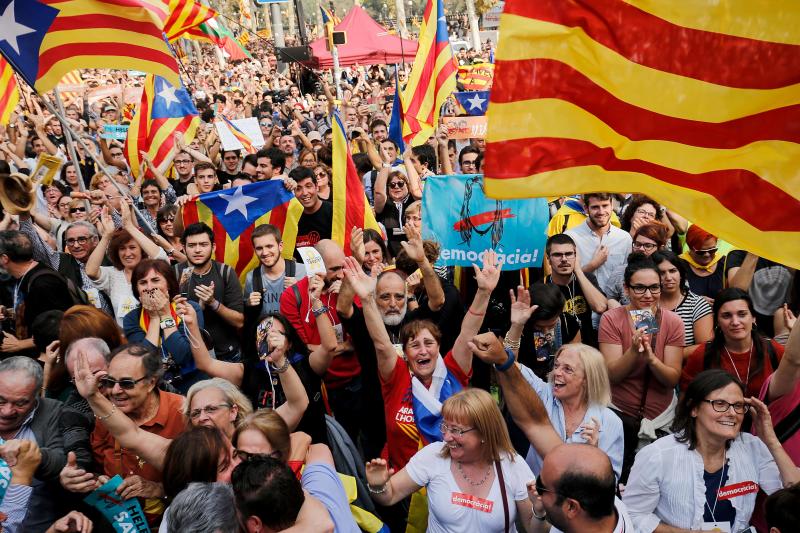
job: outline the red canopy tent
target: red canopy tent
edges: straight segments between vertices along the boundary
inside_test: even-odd
[[[339,60],[341,67],[355,65],[391,64],[404,62],[409,63],[413,62],[417,51],[418,45],[416,41],[407,40],[391,34],[383,27],[370,17],[368,13],[358,5],[354,5],[342,21],[334,29],[338,31],[345,31],[347,35],[347,44],[338,46]],[[305,63],[310,67],[324,69],[333,67],[332,55],[326,48],[325,37],[311,42],[312,58]]]

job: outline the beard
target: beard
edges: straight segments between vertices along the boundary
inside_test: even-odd
[[[396,326],[402,323],[406,315],[407,311],[407,304],[402,307],[402,309],[397,313],[387,314],[381,313],[383,322],[387,326]]]

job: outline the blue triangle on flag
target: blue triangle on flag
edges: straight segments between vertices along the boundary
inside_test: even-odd
[[[206,205],[225,229],[232,240],[234,240],[260,217],[276,207],[289,201],[294,197],[293,192],[287,191],[282,180],[270,180],[203,194],[198,197],[197,201]]]

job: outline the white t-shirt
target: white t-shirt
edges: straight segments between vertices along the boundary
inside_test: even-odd
[[[426,446],[411,458],[405,468],[412,480],[417,484],[426,487],[429,512],[427,532],[432,533],[471,533],[476,532],[489,533],[493,532],[502,533],[505,527],[504,512],[498,476],[495,472],[494,482],[486,498],[479,498],[462,492],[451,472],[451,459],[439,457],[445,443],[436,442]],[[534,480],[534,476],[530,468],[521,456],[515,453],[513,461],[506,457],[500,462],[505,480],[509,511],[510,532],[515,532],[516,502],[528,499],[527,483]]]

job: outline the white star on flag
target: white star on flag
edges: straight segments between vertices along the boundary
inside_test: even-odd
[[[257,201],[257,198],[245,195],[242,192],[242,186],[240,186],[235,190],[233,195],[222,195],[219,197],[228,202],[224,216],[236,211],[240,212],[247,220],[248,215],[247,210],[247,204]]]
[[[477,92],[471,99],[467,99],[466,102],[470,104],[470,110],[479,109],[479,110],[483,107],[483,103],[487,100],[484,98],[480,98]]]
[[[157,93],[159,97],[163,99],[167,108],[168,109],[172,103],[178,104],[179,100],[175,94],[176,88],[166,83],[163,83],[162,90]]]
[[[15,16],[14,0],[12,0],[8,5],[0,18],[0,42],[4,41],[8,42],[12,49],[19,55],[20,53],[19,46],[17,38],[20,36],[35,33],[35,29],[26,26],[17,22]]]

